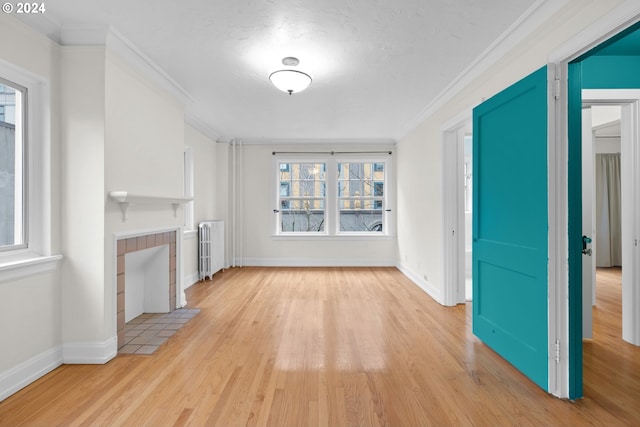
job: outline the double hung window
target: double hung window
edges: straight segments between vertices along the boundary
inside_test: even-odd
[[[279,232],[288,232],[321,233],[325,231],[326,185],[326,163],[310,162],[280,162],[279,167],[279,209]]]
[[[277,219],[276,234],[281,235],[309,234],[314,235],[384,235],[389,234],[388,216],[391,211],[388,201],[388,183],[389,163],[388,159],[356,160],[331,156],[328,160],[316,161],[309,160],[299,161],[277,160],[277,206],[274,210]]]

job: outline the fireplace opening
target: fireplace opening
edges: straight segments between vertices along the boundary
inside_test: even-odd
[[[118,350],[126,344],[125,327],[126,323],[138,317],[144,313],[167,313],[175,310],[177,300],[176,289],[177,277],[176,268],[177,253],[176,230],[121,238],[117,239],[117,324]]]
[[[166,313],[170,312],[169,295],[169,245],[164,245],[125,254],[125,324],[144,313]]]

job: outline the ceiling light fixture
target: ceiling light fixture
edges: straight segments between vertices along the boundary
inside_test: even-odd
[[[295,93],[303,91],[311,84],[312,80],[308,74],[300,71],[289,69],[282,69],[274,72],[270,74],[269,79],[276,88],[291,95],[295,92]],[[294,57],[285,57],[282,61],[283,65],[288,66],[296,66],[299,64],[299,60]]]

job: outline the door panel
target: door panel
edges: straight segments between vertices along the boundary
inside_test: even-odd
[[[548,267],[547,110],[547,67],[539,70],[496,95],[474,109],[473,122],[474,151],[473,156],[474,183],[473,194],[473,332],[484,342],[544,389],[548,390]]]

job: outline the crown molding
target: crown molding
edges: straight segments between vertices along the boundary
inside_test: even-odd
[[[402,142],[411,132],[459,93],[468,85],[485,72],[512,49],[569,2],[569,0],[537,0],[533,5],[472,62],[442,91],[428,104],[422,110],[416,118],[406,124],[403,132],[397,139]]]
[[[640,3],[636,0],[627,0],[602,18],[574,36],[551,53],[548,61],[553,63],[565,61],[570,61],[577,58],[613,36],[634,24],[638,21],[640,14]]]
[[[336,145],[345,146],[352,145],[356,146],[363,145],[370,146],[393,147],[397,145],[396,140],[389,138],[355,139],[320,139],[307,139],[303,138],[299,139],[293,138],[281,139],[259,138],[242,138],[242,144],[245,145],[298,145]]]
[[[191,95],[176,81],[149,57],[140,50],[130,41],[114,28],[108,25],[94,24],[64,24],[60,29],[60,42],[62,46],[104,46],[114,53],[127,64],[178,100],[184,107],[189,102],[193,102]]]
[[[162,88],[166,90],[180,101],[184,107],[189,102],[193,102],[191,95],[176,81],[149,57],[141,51],[131,42],[111,26],[107,35],[106,46],[124,59],[129,65],[133,67],[139,72],[149,78]]]
[[[222,134],[211,126],[204,120],[203,120],[198,112],[195,104],[188,104],[185,110],[185,123],[192,127],[209,138],[216,142],[224,142],[229,139]]]

